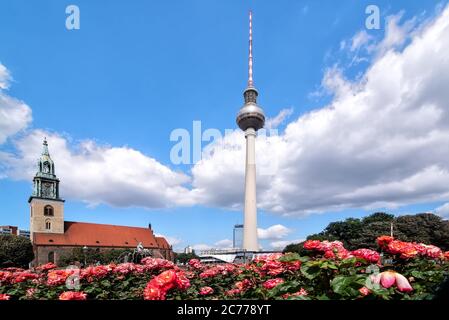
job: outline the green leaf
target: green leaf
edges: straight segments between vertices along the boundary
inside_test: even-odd
[[[300,260],[300,255],[297,253],[289,253],[279,258],[280,263],[281,262],[291,262]]]
[[[315,264],[305,264],[301,266],[301,272],[307,279],[311,280],[317,277],[320,273],[320,269],[319,265]]]
[[[351,276],[338,276],[334,278],[331,282],[331,286],[333,291],[338,294],[347,297],[354,297],[360,295],[358,290],[362,287],[365,280],[367,276],[357,275]]]
[[[110,281],[108,280],[102,280],[101,283],[102,286],[105,287],[110,287],[111,285]]]

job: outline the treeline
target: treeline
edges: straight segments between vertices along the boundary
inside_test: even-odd
[[[390,235],[392,225],[394,237],[400,240],[410,242],[415,242],[435,245],[446,251],[449,250],[449,222],[434,214],[428,213],[422,213],[414,215],[407,215],[396,217],[394,215],[382,212],[377,212],[361,219],[353,218],[349,218],[343,221],[333,222],[328,225],[322,232],[308,236],[306,240],[338,240],[342,242],[347,249],[354,250],[360,248],[364,248],[377,249],[376,238],[381,235]],[[284,252],[303,252],[303,243],[291,244],[284,249]]]

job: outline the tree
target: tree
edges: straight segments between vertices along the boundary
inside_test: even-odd
[[[183,263],[183,264],[188,262],[189,260],[193,259],[197,259],[198,257],[195,252],[196,251],[192,251],[192,253],[180,253],[176,254],[176,256],[175,261],[179,263]]]
[[[398,217],[395,222],[396,229],[402,233],[404,241],[412,241],[433,244],[440,247],[444,250],[449,250],[449,222],[434,214],[428,213],[422,213],[415,215],[409,215]]]
[[[361,219],[349,218],[343,221],[331,222],[322,232],[308,236],[306,240],[338,240],[342,242],[348,250],[354,250],[361,247],[366,248],[377,249],[376,238],[381,235],[389,235],[391,231],[391,225],[393,224],[394,237],[397,239],[410,242],[421,242],[438,246],[443,250],[449,250],[449,222],[434,214],[426,213],[396,217],[394,215],[382,212],[377,212]],[[303,252],[302,244],[288,245],[283,251],[289,250],[300,253]]]
[[[394,215],[383,212],[376,212],[362,219],[362,224],[366,224],[378,222],[390,222],[394,221],[395,218]]]
[[[29,263],[34,259],[34,254],[32,245],[31,241],[27,238],[19,236],[13,235],[0,235],[0,267],[15,267],[28,268]]]
[[[73,248],[71,252],[62,256],[59,261],[60,266],[65,266],[73,264],[76,262],[84,263],[85,260],[87,264],[94,264],[98,262],[102,264],[107,264],[113,262],[119,262],[118,259],[124,252],[130,252],[126,249],[115,249],[101,250],[98,248],[88,248],[85,253],[82,247],[76,247],[78,248]]]
[[[305,255],[307,251],[307,250],[303,248],[304,242],[300,242],[302,243],[296,243],[290,244],[285,247],[283,251],[283,253],[291,252],[292,253],[297,253],[301,255]],[[320,240],[318,239],[313,239],[316,240]]]

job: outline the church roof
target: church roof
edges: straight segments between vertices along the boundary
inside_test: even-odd
[[[169,243],[167,241],[164,237],[155,237],[157,243],[159,248],[165,249],[169,249],[170,247]]]
[[[66,221],[64,224],[64,234],[45,233],[34,233],[33,238],[33,244],[38,245],[79,246],[96,247],[107,247],[130,248],[135,248],[141,241],[144,248],[169,248],[167,241],[162,237],[155,237],[152,230],[148,228],[120,226],[79,222],[72,222]]]

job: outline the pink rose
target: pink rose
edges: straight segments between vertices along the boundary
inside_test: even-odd
[[[272,289],[280,284],[281,284],[285,281],[281,278],[277,278],[273,279],[270,279],[263,283],[263,287],[267,289]]]
[[[201,288],[199,293],[201,294],[199,295],[209,295],[213,293],[214,292],[213,288],[206,286]]]
[[[150,281],[144,290],[144,299],[147,300],[165,300],[165,291],[158,287],[151,281]]]
[[[392,271],[386,271],[381,273],[380,280],[381,285],[385,288],[389,288],[394,285],[396,281],[396,277],[395,276],[396,272]]]
[[[9,300],[10,298],[10,296],[6,294],[0,294],[0,300]]]
[[[59,300],[86,300],[86,294],[82,292],[70,291],[65,291],[67,292],[63,292],[59,297]]]
[[[395,273],[396,283],[399,290],[399,291],[404,292],[409,292],[413,290],[408,280],[402,275],[398,273]]]
[[[366,287],[365,286],[361,288],[360,287],[359,292],[363,295],[361,296],[365,296],[369,295],[371,291]]]

